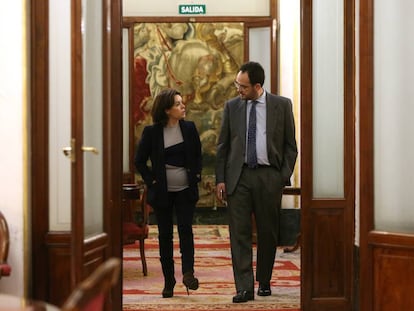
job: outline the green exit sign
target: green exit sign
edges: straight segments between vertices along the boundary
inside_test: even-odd
[[[186,5],[179,5],[179,14],[184,14],[182,15],[189,14],[206,14],[206,5],[199,5],[193,4],[190,4]]]

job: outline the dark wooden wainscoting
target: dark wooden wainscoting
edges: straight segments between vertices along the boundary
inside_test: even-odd
[[[373,271],[373,294],[374,292],[373,310],[412,310],[414,307],[414,283],[412,280],[414,276],[414,236],[392,234],[384,232],[372,232],[369,237],[372,247]]]
[[[48,232],[46,239],[47,256],[48,264],[47,274],[45,277],[48,295],[47,300],[53,304],[61,306],[72,291],[71,284],[71,232]],[[101,234],[85,242],[85,253],[83,270],[85,277],[98,267],[105,259],[105,249],[108,245],[108,236],[105,234]]]
[[[53,304],[57,305],[61,305],[69,294],[71,290],[70,266],[71,240],[70,232],[51,232],[47,235],[46,240],[48,267],[46,278],[47,282],[46,286],[48,295],[47,300]]]

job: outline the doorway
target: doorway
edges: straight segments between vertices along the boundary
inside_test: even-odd
[[[354,104],[353,99],[355,92],[353,88],[354,80],[354,1],[338,2],[344,8],[343,15],[344,35],[342,43],[344,47],[345,70],[343,83],[345,87],[344,116],[343,153],[345,157],[344,180],[345,195],[341,198],[315,198],[313,190],[313,159],[318,155],[313,153],[313,116],[316,111],[313,107],[312,31],[313,27],[312,19],[313,13],[312,0],[301,1],[301,78],[300,97],[301,103],[300,118],[302,159],[300,168],[302,196],[301,202],[302,214],[302,302],[304,307],[316,304],[315,309],[323,303],[339,307],[335,310],[351,310],[352,301],[353,261],[354,195],[355,184],[354,179]],[[48,6],[33,4],[31,16],[32,32],[31,65],[33,66],[31,111],[32,125],[36,130],[32,132],[31,142],[34,147],[31,161],[32,171],[32,240],[33,258],[32,267],[36,267],[33,279],[37,285],[32,297],[50,301],[51,295],[63,293],[61,285],[59,293],[51,291],[52,287],[49,281],[58,278],[61,272],[60,268],[68,270],[64,260],[57,259],[59,270],[49,270],[47,266],[52,254],[57,258],[70,258],[69,248],[70,232],[65,235],[57,235],[49,230],[49,207],[48,196],[49,190],[48,169],[48,134],[50,130],[47,120],[49,116],[48,76],[48,22],[45,18],[48,14]],[[116,57],[117,53],[121,56],[122,39],[120,33],[112,27],[111,44],[105,48],[113,53],[114,57],[111,67],[111,103],[121,102],[123,86],[121,77],[122,60]],[[111,186],[108,190],[114,204],[120,203],[122,176],[122,159],[115,156],[110,162],[115,178],[111,179]],[[111,1],[113,25],[121,24],[121,6],[118,1]],[[119,210],[112,206],[110,218],[113,222],[111,232],[116,235],[120,230]],[[121,126],[108,129],[113,141],[119,141]],[[122,113],[118,111],[114,103],[112,112],[122,123]],[[52,249],[46,247],[51,242],[57,241],[60,248]],[[114,252],[122,247],[115,242],[112,246]],[[120,298],[122,290],[119,286],[118,293]],[[244,21],[241,17],[232,21]]]
[[[187,53],[186,44],[181,42],[182,38],[171,39],[169,35],[179,30],[183,33],[191,32],[195,37],[201,29],[203,35],[210,38],[208,30],[219,37],[226,31],[232,44],[226,47],[225,51],[238,52],[227,57],[234,60],[234,71],[226,76],[219,76],[212,85],[223,86],[222,97],[213,97],[214,100],[209,100],[209,91],[218,91],[206,84],[204,92],[192,94],[192,89],[184,89],[185,98],[189,101],[190,109],[195,106],[194,112],[189,114],[189,118],[193,118],[201,130],[201,136],[206,138],[205,158],[214,160],[215,138],[218,134],[220,120],[213,117],[220,117],[222,106],[225,100],[235,95],[233,84],[234,78],[241,63],[250,58],[258,60],[266,66],[266,89],[276,91],[292,98],[295,104],[295,114],[298,142],[300,135],[300,48],[300,39],[299,0],[294,7],[292,0],[286,3],[283,9],[295,12],[295,18],[286,15],[280,22],[286,25],[277,37],[272,35],[272,19],[267,17],[259,21],[255,18],[246,18],[228,17],[217,22],[215,18],[204,18],[197,22],[190,22],[185,18],[174,18],[173,23],[170,18],[160,17],[156,18],[124,17],[124,36],[123,51],[124,67],[124,92],[129,95],[124,97],[124,120],[128,120],[124,125],[124,175],[129,180],[135,180],[133,165],[133,153],[143,127],[151,123],[149,112],[151,105],[152,92],[156,93],[163,85],[157,84],[150,74],[149,64],[156,64],[157,70],[163,65],[153,59],[160,59],[166,69],[160,72],[166,72],[162,81],[169,81],[175,87],[181,83],[186,86],[186,78],[190,78],[192,73],[181,74],[177,69],[180,65],[175,57],[174,46],[178,46],[180,55]],[[295,221],[300,220],[300,160],[298,160],[292,181],[293,187],[287,189],[283,204],[287,211],[286,215]],[[214,169],[214,165],[207,165],[200,191],[202,198],[199,209],[224,208],[215,202],[214,188],[214,176],[210,176]],[[165,48],[164,54],[161,52],[158,58],[153,50],[160,47]],[[278,43],[282,40],[287,40],[284,48]],[[259,52],[255,47],[264,42]],[[212,137],[212,148],[207,147]],[[208,48],[208,42],[204,41],[203,46]],[[206,116],[211,116],[207,121],[203,121]],[[170,56],[169,62],[163,59]],[[225,67],[221,65],[212,68]],[[202,108],[208,103],[208,108]],[[243,56],[237,56],[239,52]],[[150,80],[153,84],[149,85]]]

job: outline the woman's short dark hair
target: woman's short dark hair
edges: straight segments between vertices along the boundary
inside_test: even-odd
[[[175,95],[182,95],[177,90],[173,89],[164,89],[155,97],[152,108],[151,112],[153,123],[162,123],[160,124],[166,125],[168,121],[168,116],[165,111],[173,107],[174,103],[174,99]]]
[[[258,83],[262,86],[263,86],[265,78],[265,74],[263,68],[259,63],[251,61],[246,63],[245,63],[240,67],[239,71],[243,72],[241,73],[247,72],[250,82],[251,85],[254,85]]]

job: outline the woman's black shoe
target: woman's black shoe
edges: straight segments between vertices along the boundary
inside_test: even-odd
[[[184,273],[183,278],[183,283],[186,287],[187,291],[188,296],[189,294],[189,289],[193,290],[197,290],[199,286],[199,282],[197,278],[195,278],[193,272],[189,271],[191,272],[188,272]]]
[[[164,298],[168,298],[173,297],[173,293],[174,287],[176,283],[175,277],[174,279],[166,281],[165,280],[165,285],[163,290],[162,293],[162,297]]]

